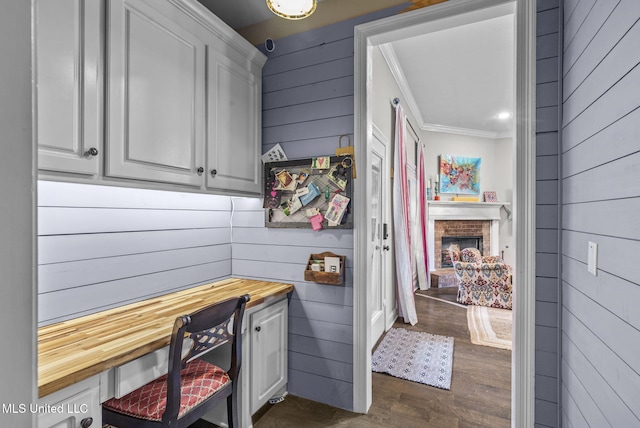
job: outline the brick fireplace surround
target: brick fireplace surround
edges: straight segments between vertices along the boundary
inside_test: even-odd
[[[491,254],[491,220],[435,220],[434,231],[434,251],[435,257],[434,264],[435,269],[442,268],[442,251],[447,251],[447,248],[442,248],[442,237],[454,237],[477,236],[482,236],[483,242],[481,251],[483,255]]]

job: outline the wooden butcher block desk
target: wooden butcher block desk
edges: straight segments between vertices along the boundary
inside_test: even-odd
[[[248,309],[293,291],[293,284],[231,278],[154,298],[40,328],[38,332],[38,385],[40,398],[109,369],[123,364],[168,345],[175,318],[231,297],[249,294],[251,298],[246,307]]]

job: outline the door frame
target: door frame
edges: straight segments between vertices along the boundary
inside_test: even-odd
[[[439,29],[493,16],[497,7],[511,8],[516,24],[515,115],[516,121],[515,142],[515,186],[513,218],[516,234],[516,259],[517,297],[514,301],[514,350],[512,354],[512,427],[534,426],[535,298],[535,101],[536,0],[451,0],[415,11],[356,26],[354,32],[354,144],[359,164],[368,165],[367,147],[372,135],[372,101],[369,95],[371,63],[369,54],[373,46]],[[366,274],[368,267],[367,253],[366,176],[355,180],[354,205],[356,215],[354,233],[353,374],[353,410],[365,414],[372,403],[370,323],[371,310],[367,293]]]

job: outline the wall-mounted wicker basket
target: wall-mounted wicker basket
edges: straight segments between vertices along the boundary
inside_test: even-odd
[[[341,255],[337,255],[331,252],[325,252],[318,254],[311,254],[309,257],[304,274],[305,281],[313,282],[331,285],[343,285],[345,278],[345,261],[346,257]],[[311,266],[315,264],[317,260],[324,260],[325,257],[338,257],[340,260],[340,272],[338,273],[319,271],[312,270]]]

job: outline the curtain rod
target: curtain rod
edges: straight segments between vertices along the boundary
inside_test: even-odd
[[[420,137],[413,127],[411,123],[407,117],[406,120],[406,121],[409,126],[418,140],[419,143],[420,141]],[[392,104],[395,109],[399,104],[401,100],[397,97],[393,99]]]

